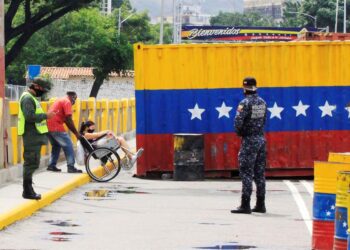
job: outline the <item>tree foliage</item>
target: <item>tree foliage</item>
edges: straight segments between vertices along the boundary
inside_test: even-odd
[[[326,1],[322,0],[305,0],[300,3],[296,3],[292,0],[290,0],[285,3],[283,20],[282,25],[285,26],[306,26],[313,27],[315,23],[313,18],[303,15],[307,14],[317,19],[317,28],[325,28],[328,26],[330,31],[334,31],[335,26],[336,4],[336,0],[330,0]],[[343,1],[339,1],[338,31],[342,31],[343,23],[343,16],[344,10],[343,5]],[[350,10],[349,3],[347,3],[346,9],[348,14]],[[291,12],[299,12],[297,13],[289,13]],[[347,23],[347,27],[349,27],[349,23]],[[301,15],[300,13],[305,13]]]
[[[210,24],[213,25],[238,26],[273,26],[275,25],[273,19],[261,15],[257,13],[237,13],[221,12],[216,16],[212,17],[210,20]]]
[[[111,15],[105,15],[101,14],[98,8],[90,8],[71,13],[35,33],[18,56],[7,69],[6,74],[9,83],[19,83],[24,84],[25,65],[34,64],[50,66],[94,67],[94,71],[95,81],[92,89],[90,95],[96,97],[99,89],[103,82],[113,70],[118,72],[133,68],[132,43],[140,41],[147,43],[153,40],[149,18],[146,13],[137,13],[128,6],[122,6],[122,18],[131,17],[123,23],[121,31],[120,38],[117,32],[118,10]]]
[[[39,0],[35,1],[25,0],[5,0],[5,45],[7,45],[6,59],[5,59],[7,67],[19,54],[24,45],[27,43],[34,33],[70,12],[80,9],[89,5],[95,1],[93,0],[45,0],[47,1]]]

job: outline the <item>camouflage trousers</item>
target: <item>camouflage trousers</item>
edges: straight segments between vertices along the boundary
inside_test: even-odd
[[[32,179],[33,174],[35,171],[35,170],[39,168],[41,155],[41,144],[40,146],[26,147],[24,148],[23,159],[24,157],[23,172],[23,179],[28,180],[28,179]]]
[[[265,196],[266,188],[265,179],[266,155],[266,139],[262,136],[250,136],[242,138],[241,147],[238,156],[239,166],[239,170],[240,176],[242,180],[242,196],[251,197],[252,192],[253,179],[255,183],[257,191],[257,197]]]

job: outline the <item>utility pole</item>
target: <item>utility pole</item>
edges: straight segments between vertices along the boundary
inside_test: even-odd
[[[343,31],[345,34],[347,29],[346,26],[346,11],[347,13],[346,8],[347,2],[348,1],[344,0],[344,20],[343,27]]]
[[[335,25],[335,33],[337,33],[338,19],[339,5],[339,0],[337,0],[336,3],[336,10]]]
[[[4,120],[5,100],[5,49],[5,40],[4,38],[5,34],[4,29],[5,31],[4,16],[4,0],[0,0],[0,96],[1,100],[0,105],[0,139],[0,168],[2,167],[6,167],[7,163],[7,158],[6,160],[7,152],[5,145],[5,124]]]
[[[161,13],[160,18],[161,16],[160,25],[160,33],[159,44],[163,44],[163,40],[164,26],[164,0],[161,0]]]
[[[0,0],[0,98],[4,98],[5,80],[5,42],[4,35],[5,37],[4,28],[5,27],[4,20],[4,0]],[[1,112],[1,108],[0,110]]]
[[[182,22],[182,0],[173,0],[173,43],[178,44],[182,43],[181,42],[181,38]]]

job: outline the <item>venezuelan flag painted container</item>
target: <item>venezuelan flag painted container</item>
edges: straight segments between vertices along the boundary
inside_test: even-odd
[[[346,152],[350,144],[349,115],[350,109],[345,109],[350,97],[350,41],[345,41],[302,42],[225,44],[134,45],[137,147],[143,147],[145,152],[138,162],[137,175],[144,176],[152,172],[173,171],[174,149],[173,135],[178,133],[203,134],[205,155],[204,164],[206,174],[217,172],[224,173],[238,169],[237,156],[241,140],[235,133],[233,124],[238,104],[244,97],[242,89],[243,78],[250,76],[257,78],[258,93],[266,102],[268,108],[266,130],[268,157],[267,174],[276,175],[312,174],[314,161],[327,161],[329,152]]]
[[[332,249],[334,244],[334,226],[336,206],[337,180],[337,175],[339,171],[345,171],[350,170],[350,164],[326,162],[314,162],[314,189],[313,212],[313,226],[312,245],[312,249],[323,250]]]
[[[347,242],[348,218],[347,220],[348,214],[348,196],[350,181],[350,171],[338,171],[337,182],[336,202],[335,223],[335,229],[334,250],[347,250]]]

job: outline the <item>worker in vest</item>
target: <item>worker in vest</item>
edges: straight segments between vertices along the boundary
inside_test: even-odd
[[[41,146],[47,144],[47,136],[48,130],[46,120],[54,116],[54,112],[45,113],[42,108],[39,101],[36,99],[51,89],[49,80],[43,78],[37,77],[33,81],[28,90],[23,93],[20,98],[19,103],[18,126],[18,135],[23,137],[24,152],[23,155],[24,160],[23,169],[23,198],[28,199],[33,199],[37,200],[41,199],[41,195],[36,193],[33,188],[32,183],[33,174],[38,167],[39,169]]]

